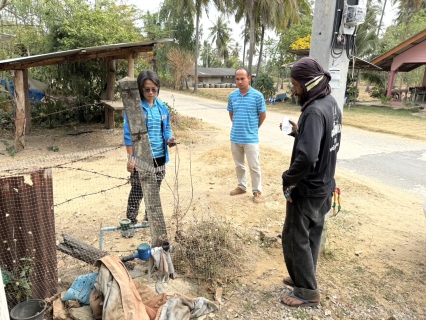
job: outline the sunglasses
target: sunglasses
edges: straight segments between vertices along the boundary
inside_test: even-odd
[[[158,92],[158,88],[143,88],[143,92],[148,93],[150,93],[152,91],[153,93],[157,93]]]

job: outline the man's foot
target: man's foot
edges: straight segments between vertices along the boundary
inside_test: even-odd
[[[262,197],[261,199],[261,194],[258,192],[254,192],[253,195],[253,202],[255,203],[259,203],[263,201]]]
[[[231,191],[230,194],[232,196],[238,195],[246,193],[247,192],[239,187],[237,187],[237,188]]]
[[[283,282],[284,284],[289,286],[294,287],[294,283],[292,279],[290,278],[292,277],[285,277],[283,280]]]
[[[293,293],[285,294],[283,295],[281,301],[284,304],[291,307],[315,307],[319,305],[320,298],[319,300],[319,298],[315,300],[309,300],[309,301],[302,298],[298,297],[292,292]]]

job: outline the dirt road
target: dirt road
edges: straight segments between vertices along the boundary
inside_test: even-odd
[[[420,196],[426,199],[426,151],[426,142],[380,133],[374,133],[348,126],[344,126],[342,134],[342,143],[338,158],[338,166],[367,177],[372,178],[389,185],[403,189]],[[161,90],[160,98],[175,108],[179,113],[201,119],[212,124],[231,129],[231,122],[226,107],[226,103],[180,94],[173,92]],[[278,147],[284,150],[292,151],[293,138],[282,134],[279,130],[278,126],[284,115],[276,112],[268,112],[266,120],[260,129],[260,139],[262,144],[266,144],[272,147]],[[295,106],[294,113],[289,115],[296,120],[300,114],[299,108]]]

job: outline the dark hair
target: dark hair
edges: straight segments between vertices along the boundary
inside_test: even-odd
[[[160,81],[158,75],[154,72],[150,70],[143,70],[139,75],[137,79],[137,83],[140,94],[141,100],[144,100],[144,97],[142,89],[143,89],[143,86],[146,80],[150,80],[151,81],[156,85],[158,89],[158,94],[160,91]]]
[[[248,70],[248,69],[245,68],[245,67],[242,67],[238,68],[235,72],[235,76],[237,72],[237,71],[242,70],[244,70],[247,74],[248,77],[252,77],[251,76]]]

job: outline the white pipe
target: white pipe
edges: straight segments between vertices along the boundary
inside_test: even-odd
[[[4,288],[3,281],[1,271],[1,267],[0,270],[0,320],[9,320],[8,308],[7,303],[5,291],[5,286]]]

